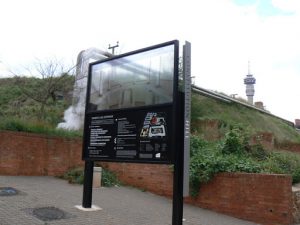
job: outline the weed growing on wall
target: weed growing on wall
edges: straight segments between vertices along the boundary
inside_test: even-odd
[[[106,169],[102,169],[102,186],[108,187],[117,186],[115,185],[119,186],[121,183],[118,179],[115,173],[110,171]]]
[[[70,171],[65,172],[65,174],[59,177],[66,180],[68,180],[69,183],[76,184],[83,184],[84,180],[84,171],[82,167],[78,167],[74,168],[69,170]]]

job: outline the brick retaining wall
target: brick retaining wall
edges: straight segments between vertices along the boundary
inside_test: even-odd
[[[207,184],[201,186],[200,190],[200,194],[196,199],[190,198],[185,199],[186,202],[200,207],[209,209],[239,218],[248,220],[267,225],[285,225],[292,224],[293,219],[292,210],[293,212],[292,191],[292,180],[290,176],[284,175],[256,174],[242,173],[220,173],[212,181]],[[173,175],[171,166],[164,165],[142,164],[116,163],[101,163],[103,167],[116,172],[120,180],[124,183],[130,185],[164,196],[171,197],[172,195]]]
[[[292,195],[292,181],[290,176],[282,175],[257,174],[235,173],[223,173],[218,175],[210,182],[200,188],[200,195],[195,199],[188,199],[188,202],[203,208],[207,208],[239,218],[248,220],[263,224],[271,225],[283,224],[285,225],[292,224],[293,219],[292,212],[293,208]]]
[[[300,144],[296,143],[286,142],[282,142],[284,143],[276,143],[276,148],[283,150],[294,152],[296,153],[300,153]]]
[[[55,137],[49,137],[44,135],[40,135],[28,133],[18,132],[0,131],[0,175],[44,175],[54,176],[63,174],[66,171],[71,168],[79,165],[83,165],[83,161],[81,159],[81,155],[82,143],[81,139],[70,139]]]
[[[171,197],[173,192],[172,188],[173,182],[173,177],[172,168],[170,165],[148,164],[123,163],[103,163],[102,161],[101,166],[107,169],[116,173],[118,177],[124,184],[133,186],[156,194],[164,196]]]
[[[250,220],[261,224],[276,225],[282,224],[287,225],[292,223],[292,210],[293,206],[292,199],[291,177],[283,175],[254,174],[238,173],[231,174],[227,173],[218,174],[210,183],[201,186],[199,197],[195,199],[187,198],[186,201],[195,205],[213,210],[243,219]],[[81,154],[82,144],[81,139],[72,139],[48,137],[43,135],[30,134],[29,133],[0,131],[0,175],[48,175],[55,176],[63,173],[70,168],[75,166],[82,165]],[[172,183],[173,179],[172,168],[168,165],[146,164],[111,163],[100,163],[105,167],[116,172],[120,179],[125,183],[164,196],[172,197]]]
[[[206,140],[212,141],[219,140],[222,136],[222,135],[219,128],[221,125],[221,121],[212,119],[213,120],[192,120],[192,126],[190,127],[196,127],[198,132],[202,134],[203,138]]]

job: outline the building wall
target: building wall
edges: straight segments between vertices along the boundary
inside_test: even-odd
[[[46,175],[55,176],[60,175],[69,169],[76,166],[83,165],[83,161],[81,159],[81,153],[82,143],[81,139],[68,139],[55,137],[19,132],[0,131],[0,175]]]

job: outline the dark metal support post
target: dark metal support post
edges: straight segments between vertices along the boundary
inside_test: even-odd
[[[93,176],[93,172],[94,162],[92,161],[85,161],[84,179],[83,194],[82,208],[91,208],[92,204],[92,194]]]
[[[177,129],[179,129],[178,136],[176,138],[178,145],[176,146],[175,155],[174,171],[173,180],[173,202],[172,221],[172,225],[182,225],[183,213],[183,169],[184,151],[183,153],[184,147],[184,139],[183,141],[184,133],[184,124],[183,120],[184,116],[184,111],[183,107],[184,103],[184,93],[180,92],[179,91],[179,96],[178,101],[179,105],[178,109],[179,117],[179,121]]]

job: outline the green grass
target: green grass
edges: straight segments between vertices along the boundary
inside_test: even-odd
[[[61,137],[70,138],[82,137],[82,130],[80,131],[71,131],[60,129],[56,129],[53,125],[38,121],[28,121],[30,120],[25,121],[20,119],[12,118],[0,118],[0,130],[16,131],[32,133],[43,134],[51,136],[57,136]]]
[[[62,121],[65,109],[71,104],[72,96],[69,92],[73,89],[74,77],[72,76],[65,76],[65,79],[62,79],[60,83],[56,86],[55,93],[61,94],[65,97],[61,100],[49,98],[49,99],[45,104],[43,114],[41,111],[41,103],[28,96],[27,94],[38,95],[38,93],[43,93],[44,87],[48,84],[46,79],[43,80],[35,77],[8,78],[0,79],[0,130],[20,131],[34,133],[72,138],[73,137],[82,137],[82,131],[68,131],[60,129],[56,129],[57,124]]]
[[[61,100],[53,102],[49,101],[45,107],[43,118],[40,117],[40,105],[35,101],[27,97],[16,83],[19,80],[16,78],[8,78],[4,79],[0,79],[0,129],[5,130],[23,131],[28,132],[62,136],[82,136],[78,133],[70,132],[55,129],[56,125],[62,121],[64,111],[71,103],[70,99]],[[196,94],[192,94],[192,131],[198,133],[202,132],[197,125],[196,121],[215,120],[219,121],[220,126],[218,131],[222,137],[229,128],[237,124],[247,128],[252,136],[261,132],[266,132],[273,133],[278,142],[290,141],[291,142],[300,143],[300,135],[295,129],[285,123],[281,120],[235,103],[227,103],[219,101]],[[24,83],[26,88],[29,93],[33,93],[37,88],[37,83],[44,82],[36,78],[28,78],[24,77],[20,79]],[[72,90],[73,78],[71,76],[67,79],[61,82],[65,82],[59,86],[61,92],[68,90]]]
[[[195,126],[197,120],[218,120],[222,126],[226,128],[223,132],[227,130],[232,126],[238,124],[248,129],[250,134],[254,135],[260,132],[268,132],[273,133],[275,137],[278,142],[289,141],[297,143],[300,143],[300,135],[295,129],[279,119],[266,114],[264,114],[256,110],[248,108],[233,102],[229,103],[219,101],[199,95],[193,94],[192,99],[192,130],[195,132],[201,132],[197,126]]]
[[[55,86],[55,91],[52,91],[53,95],[49,95],[46,101],[42,104],[38,97],[43,95],[48,96],[44,93],[48,93],[46,88],[49,83],[46,78],[45,80],[34,77],[25,77],[15,78],[17,77],[0,79],[0,119],[7,118],[14,118],[26,121],[39,120],[55,126],[62,121],[64,111],[72,103],[72,94],[69,93],[73,90],[74,76],[65,76],[65,79],[62,79],[59,85]],[[65,97],[61,100],[57,99],[55,95],[61,95]],[[58,79],[57,77],[52,79]]]

